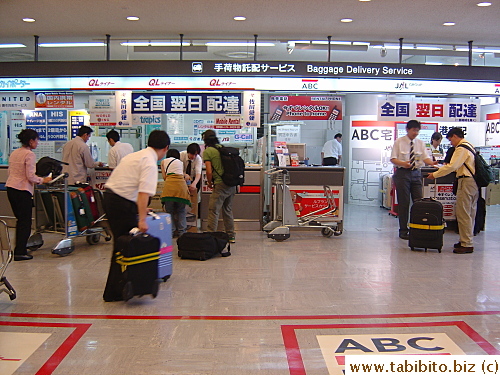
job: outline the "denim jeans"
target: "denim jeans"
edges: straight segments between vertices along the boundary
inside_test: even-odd
[[[210,197],[208,211],[207,230],[212,232],[217,231],[219,215],[222,208],[222,215],[225,231],[230,236],[234,236],[234,220],[232,210],[232,203],[236,190],[235,186],[231,187],[226,185],[223,183],[219,183],[215,185]]]
[[[172,226],[172,232],[177,231],[179,236],[183,234],[186,230],[187,225],[186,222],[186,207],[185,203],[176,202],[172,201],[165,201],[165,211],[171,215],[173,225]]]

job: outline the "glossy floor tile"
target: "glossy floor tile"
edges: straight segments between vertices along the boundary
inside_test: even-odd
[[[486,230],[476,237],[474,254],[453,255],[452,248],[458,237],[453,230],[446,230],[444,251],[410,251],[406,242],[397,237],[397,220],[381,208],[345,205],[345,232],[339,237],[324,238],[318,231],[292,231],[290,239],[280,243],[267,238],[265,232],[237,232],[237,243],[231,247],[233,255],[227,258],[217,257],[207,261],[181,260],[174,255],[174,270],[171,279],[162,284],[157,298],[144,297],[125,302],[104,303],[102,297],[112,245],[103,241],[91,247],[83,238],[76,239],[76,251],[67,257],[54,256],[49,250],[61,236],[44,234],[45,245],[34,253],[34,260],[12,263],[5,274],[17,292],[17,299],[11,302],[6,294],[0,294],[0,374],[11,374],[2,365],[19,359],[16,374],[211,374],[314,374],[333,375],[342,369],[326,365],[338,359],[333,350],[323,347],[319,342],[340,342],[346,337],[356,337],[373,350],[372,337],[389,338],[401,341],[402,354],[410,353],[406,334],[444,340],[444,350],[454,354],[457,349],[466,354],[500,354],[500,229],[500,206],[488,207]],[[20,333],[50,334],[30,355],[2,350]],[[348,348],[344,354],[363,354],[354,348]]]

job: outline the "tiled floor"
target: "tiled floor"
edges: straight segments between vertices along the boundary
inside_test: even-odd
[[[104,242],[94,246],[87,245],[84,239],[76,239],[76,251],[66,258],[52,255],[49,248],[61,237],[44,234],[45,245],[34,254],[34,260],[10,264],[7,276],[17,292],[17,299],[11,302],[6,294],[0,294],[0,374],[11,374],[6,368],[18,359],[16,374],[198,374],[202,375],[291,374],[333,375],[332,369],[328,370],[317,336],[370,335],[385,337],[407,334],[444,335],[466,354],[500,354],[500,229],[500,206],[488,207],[486,231],[477,236],[474,254],[455,255],[450,250],[457,237],[453,231],[446,231],[444,253],[410,251],[406,242],[397,237],[397,220],[380,208],[345,205],[345,232],[339,237],[323,238],[319,232],[293,231],[290,239],[280,243],[268,239],[264,232],[239,232],[230,258],[213,258],[205,262],[174,259],[174,272],[170,280],[163,284],[157,298],[135,298],[128,302],[103,303],[102,293],[108,269],[111,245]],[[27,354],[13,350],[15,337],[33,346]],[[51,334],[26,337],[19,334]]]

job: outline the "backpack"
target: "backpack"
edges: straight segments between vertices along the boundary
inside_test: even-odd
[[[36,164],[36,175],[41,177],[45,177],[52,173],[52,177],[54,178],[61,174],[62,170],[62,164],[68,164],[52,158],[47,156],[43,156]]]
[[[239,151],[238,148],[221,146],[222,147],[217,147],[221,157],[222,167],[223,165],[224,172],[221,177],[224,183],[228,186],[234,186],[243,185],[244,183],[245,164],[243,160],[239,155]]]
[[[473,174],[474,179],[478,187],[487,187],[490,183],[494,181],[493,172],[491,166],[487,164],[481,155],[476,152],[470,147],[464,144],[460,144],[460,145],[456,147],[463,147],[465,148],[474,154],[475,174]],[[465,164],[464,164],[468,170],[472,173],[469,167]]]

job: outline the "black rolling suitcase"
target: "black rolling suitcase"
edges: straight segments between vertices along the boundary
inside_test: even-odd
[[[428,248],[435,249],[440,253],[443,245],[444,223],[442,203],[432,198],[424,198],[413,203],[410,211],[409,234],[409,247],[413,250],[416,248],[423,248],[426,252]]]
[[[135,235],[124,235],[119,237],[116,241],[117,248],[116,261],[122,268],[122,274],[124,286],[122,295],[126,302],[134,296],[140,296],[150,294],[155,298],[157,296],[159,283],[158,276],[158,262],[160,255],[160,242],[159,238],[144,233],[140,233]]]

